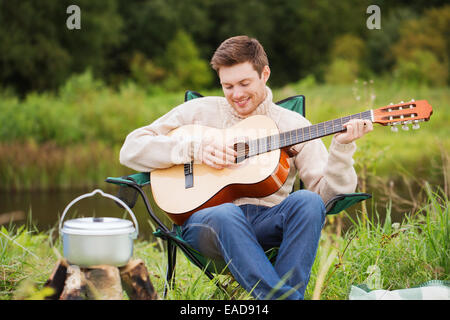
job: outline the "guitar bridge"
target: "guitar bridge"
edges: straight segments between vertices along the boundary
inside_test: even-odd
[[[192,161],[189,163],[184,164],[185,186],[185,189],[192,188],[193,186],[193,161]]]

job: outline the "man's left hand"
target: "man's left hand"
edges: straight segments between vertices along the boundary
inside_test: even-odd
[[[353,119],[343,125],[347,130],[343,132],[336,134],[335,137],[336,141],[342,144],[347,144],[352,142],[360,138],[367,133],[373,130],[373,123],[369,120]]]

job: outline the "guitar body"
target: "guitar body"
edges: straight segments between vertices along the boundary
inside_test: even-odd
[[[181,225],[192,214],[201,209],[218,205],[244,197],[265,197],[275,192],[283,185],[287,178],[289,170],[288,154],[282,149],[276,149],[247,159],[229,168],[215,169],[203,164],[193,164],[193,187],[186,187],[184,165],[177,165],[164,169],[158,169],[151,172],[151,183],[152,193],[156,203],[169,217],[174,223]],[[259,138],[280,133],[274,121],[267,116],[257,115],[245,119],[234,126],[226,129],[219,129],[197,125],[189,125],[178,128],[170,132],[169,136],[200,136],[227,142],[234,141],[243,141],[249,138]]]

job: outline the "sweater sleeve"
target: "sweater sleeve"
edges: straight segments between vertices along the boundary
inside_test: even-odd
[[[188,163],[192,159],[191,152],[192,142],[189,137],[175,137],[167,135],[170,131],[183,125],[184,123],[182,115],[178,106],[149,125],[136,129],[128,134],[120,151],[120,163],[135,170],[143,172],[148,172],[158,168],[166,168],[176,164]]]
[[[305,144],[298,153],[294,161],[299,174],[300,179],[304,182],[306,188],[319,194],[325,203],[337,194],[354,192],[357,184],[357,176],[353,166],[354,161],[352,157],[356,149],[356,144],[353,142],[349,144],[340,144],[333,137],[328,153],[321,139],[313,140]]]

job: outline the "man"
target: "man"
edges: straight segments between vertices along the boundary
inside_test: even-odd
[[[352,156],[356,148],[354,141],[373,129],[371,121],[353,120],[345,125],[347,131],[334,135],[328,153],[322,141],[318,139],[294,146],[291,151],[289,176],[283,186],[272,195],[261,198],[240,198],[233,202],[197,211],[182,224],[182,237],[197,250],[212,259],[224,259],[237,281],[256,298],[263,299],[271,298],[302,299],[309,279],[325,217],[324,203],[336,194],[353,192],[356,188],[357,178],[353,165]],[[236,154],[233,148],[225,142],[220,142],[203,139],[167,137],[168,132],[182,125],[197,124],[219,128],[227,128],[252,115],[263,114],[273,119],[281,132],[311,125],[303,116],[273,104],[271,91],[266,85],[270,75],[269,63],[263,48],[257,40],[243,35],[226,39],[216,51],[211,60],[211,65],[217,72],[225,97],[203,97],[183,103],[149,125],[135,130],[128,135],[120,153],[120,163],[139,171],[151,171],[156,168],[165,168],[194,160],[219,170],[233,165]],[[276,263],[272,265],[263,251],[274,246],[279,247]],[[290,193],[297,172],[307,189]]]

